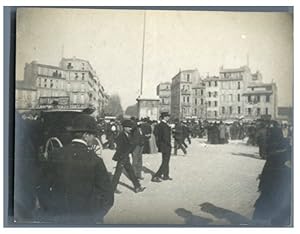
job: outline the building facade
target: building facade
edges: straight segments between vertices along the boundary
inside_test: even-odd
[[[261,72],[252,73],[248,65],[237,68],[224,69],[222,66],[219,71],[219,76],[207,76],[201,79],[198,70],[187,70],[181,71],[172,78],[171,89],[171,117],[183,119],[189,117],[211,120],[227,120],[232,121],[244,119],[247,120],[252,120],[263,117],[268,116],[273,119],[277,119],[277,88],[275,83],[263,83]]]
[[[169,82],[162,82],[164,83],[160,83],[157,87],[156,94],[159,98],[160,100],[159,107],[159,111],[162,112],[166,112],[170,113],[171,109],[171,83]]]
[[[44,102],[47,98],[55,100],[60,99],[62,97],[69,97],[69,108],[74,109],[83,109],[89,106],[94,106],[99,114],[104,105],[106,96],[103,88],[98,77],[90,64],[87,60],[84,60],[73,57],[72,59],[64,58],[60,61],[59,66],[53,66],[44,64],[40,64],[34,61],[30,64],[26,63],[24,70],[24,80],[20,82],[36,90],[36,102],[34,108],[41,108],[45,107],[45,104],[39,102],[41,97]],[[17,91],[22,86],[16,86]],[[64,106],[58,106],[62,108],[67,108]],[[19,108],[18,104],[16,108]]]
[[[249,84],[246,91],[243,93],[244,101],[245,101],[244,108],[244,113],[245,119],[253,120],[258,118],[267,117],[271,119],[277,119],[277,87],[275,83],[257,83],[253,84]]]
[[[200,77],[199,73],[197,69],[193,69],[195,70],[189,70],[179,71],[179,73],[172,78],[171,89],[171,117],[173,118],[177,118],[181,119],[189,117],[191,117],[193,112],[192,109],[192,91],[193,83],[198,81]]]
[[[205,83],[201,81],[199,81],[192,86],[192,117],[194,118],[198,118],[205,119],[206,117],[206,108],[205,101],[206,103],[205,94]]]
[[[220,86],[219,77],[213,76],[209,77],[209,76],[204,79],[205,87],[205,119],[215,119],[219,118],[219,107],[220,103],[219,100]]]

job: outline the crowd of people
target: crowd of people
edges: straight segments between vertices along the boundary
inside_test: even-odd
[[[161,164],[150,180],[155,183],[171,180],[169,164],[171,157],[172,149],[174,149],[173,155],[177,155],[179,149],[185,157],[188,153],[187,150],[192,138],[206,138],[207,144],[225,144],[232,140],[242,140],[248,137],[247,144],[259,146],[259,156],[267,161],[260,177],[259,191],[262,192],[255,205],[254,219],[261,220],[269,219],[272,224],[278,224],[283,220],[287,221],[290,213],[291,171],[290,163],[291,159],[292,127],[287,125],[280,126],[276,121],[259,120],[251,123],[241,123],[237,121],[232,123],[184,120],[175,119],[171,121],[169,113],[162,112],[159,121],[154,121],[147,118],[140,119],[134,118],[105,121],[101,119],[97,121],[92,117],[86,114],[74,118],[70,132],[72,140],[69,144],[52,151],[46,160],[37,160],[38,149],[42,143],[37,133],[42,131],[38,124],[38,118],[23,118],[16,113],[16,161],[27,159],[30,165],[24,169],[21,162],[16,169],[18,179],[15,201],[15,210],[17,218],[46,220],[57,223],[88,224],[102,223],[103,219],[114,203],[114,194],[122,193],[117,187],[124,170],[132,183],[136,194],[144,192],[146,188],[142,185],[143,175],[143,154],[161,153]],[[116,163],[115,171],[111,176],[102,159],[91,149],[96,137],[100,139],[101,147],[114,150],[113,159]],[[25,185],[20,179],[30,170],[32,176],[26,177]],[[281,199],[285,200],[284,205],[280,204]]]

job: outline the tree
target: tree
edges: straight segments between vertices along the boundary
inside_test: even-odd
[[[104,111],[105,115],[117,116],[122,115],[123,115],[123,110],[121,104],[120,98],[118,94],[114,94],[109,97],[107,105],[104,107]]]
[[[138,109],[137,104],[136,104],[129,106],[126,108],[125,115],[137,117],[138,115]]]

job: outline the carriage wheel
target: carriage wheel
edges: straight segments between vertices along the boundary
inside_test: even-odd
[[[102,153],[102,149],[103,149],[101,141],[100,142],[99,138],[95,137],[94,144],[89,148],[94,151],[98,157],[101,157]]]
[[[48,139],[46,143],[45,148],[44,155],[45,159],[49,159],[48,158],[49,153],[58,148],[62,148],[63,146],[62,142],[56,137],[52,137]]]

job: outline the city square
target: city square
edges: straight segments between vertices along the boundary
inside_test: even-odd
[[[9,185],[12,190],[9,200],[9,221],[15,225],[94,226],[118,226],[231,227],[291,227],[293,223],[293,149],[294,145],[293,68],[293,14],[289,12],[242,12],[219,11],[79,9],[20,8],[15,12],[16,24],[16,69],[14,78],[14,107],[11,120],[15,127],[12,131],[13,148],[8,161]]]
[[[152,174],[156,171],[159,166],[161,159],[159,154],[143,154],[144,179],[142,183],[146,188],[144,192],[139,194],[134,194],[131,183],[124,174],[118,187],[122,193],[115,196],[115,205],[105,219],[105,224],[149,224],[172,225],[196,225],[204,226],[225,225],[238,226],[247,225],[253,226],[252,216],[254,209],[254,204],[259,195],[258,190],[258,177],[262,170],[265,160],[262,160],[259,156],[257,147],[246,145],[246,141],[232,141],[228,144],[224,145],[210,145],[205,143],[207,139],[192,139],[192,143],[188,148],[188,155],[179,154],[176,156],[172,155],[170,163],[170,173],[173,179],[172,181],[168,181],[157,184],[151,183]],[[204,203],[210,203],[217,207],[228,210],[235,213],[234,215],[225,212],[217,213],[215,218],[213,210],[210,212],[201,211],[200,205]],[[193,223],[187,223],[184,218],[175,213],[177,208],[183,208],[199,218]],[[112,151],[104,149],[103,158],[107,166],[108,171],[112,172],[115,165],[111,159],[112,155]]]

